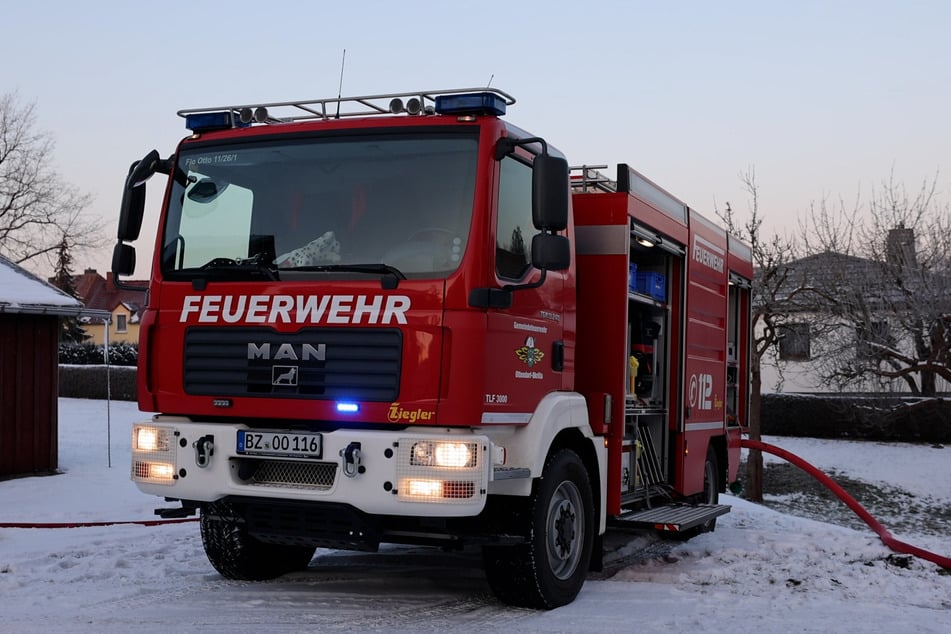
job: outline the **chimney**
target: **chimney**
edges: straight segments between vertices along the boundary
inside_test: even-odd
[[[895,228],[889,230],[886,241],[886,260],[888,264],[900,268],[907,266],[914,267],[917,265],[914,229],[905,228],[903,221]]]

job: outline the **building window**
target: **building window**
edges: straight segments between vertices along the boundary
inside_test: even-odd
[[[873,359],[882,357],[883,348],[894,348],[895,341],[891,334],[887,321],[880,321],[860,324],[855,329],[856,341],[856,354],[859,359]]]
[[[532,171],[531,167],[509,156],[501,161],[501,172],[499,189],[498,216],[496,243],[496,271],[500,277],[515,280],[521,280],[531,267],[530,250],[530,242],[535,233],[532,217]]]
[[[805,323],[794,323],[779,327],[779,359],[787,361],[808,361],[811,357],[811,341],[809,324]]]
[[[127,315],[121,314],[116,316],[116,333],[127,333]]]

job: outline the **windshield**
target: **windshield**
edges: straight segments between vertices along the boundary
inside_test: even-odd
[[[291,271],[333,271],[349,277],[389,271],[410,278],[442,276],[456,269],[465,251],[470,227],[476,170],[477,138],[470,135],[379,135],[325,137],[206,146],[180,152],[163,236],[162,269],[170,277],[192,277],[217,271],[235,275],[265,272],[269,280]]]

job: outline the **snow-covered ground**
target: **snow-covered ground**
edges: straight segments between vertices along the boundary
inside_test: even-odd
[[[592,574],[575,603],[546,613],[498,604],[488,589],[475,552],[452,554],[423,548],[390,547],[377,554],[319,550],[309,570],[266,583],[233,582],[221,578],[205,560],[196,523],[148,527],[132,525],[62,529],[0,528],[0,632],[255,631],[445,631],[566,632],[671,631],[790,632],[946,632],[951,622],[951,576],[930,563],[891,554],[871,531],[857,531],[780,513],[728,496],[733,511],[719,520],[717,531],[676,546],[664,557],[631,556],[652,549],[652,537],[611,535],[608,573]],[[139,493],[128,479],[130,423],[143,417],[131,403],[111,403],[111,452],[107,440],[107,404],[103,401],[60,399],[60,475],[0,481],[0,522],[79,522],[153,519],[152,511],[164,501]],[[853,477],[896,486],[939,505],[951,506],[951,450],[921,446],[782,438],[766,439],[826,469],[834,468]],[[951,555],[951,534],[895,534],[898,538],[943,555]]]

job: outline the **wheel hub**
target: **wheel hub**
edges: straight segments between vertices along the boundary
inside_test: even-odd
[[[562,559],[567,559],[571,553],[572,547],[576,537],[575,523],[576,515],[570,503],[565,500],[557,510],[554,529],[556,547],[559,555]]]

